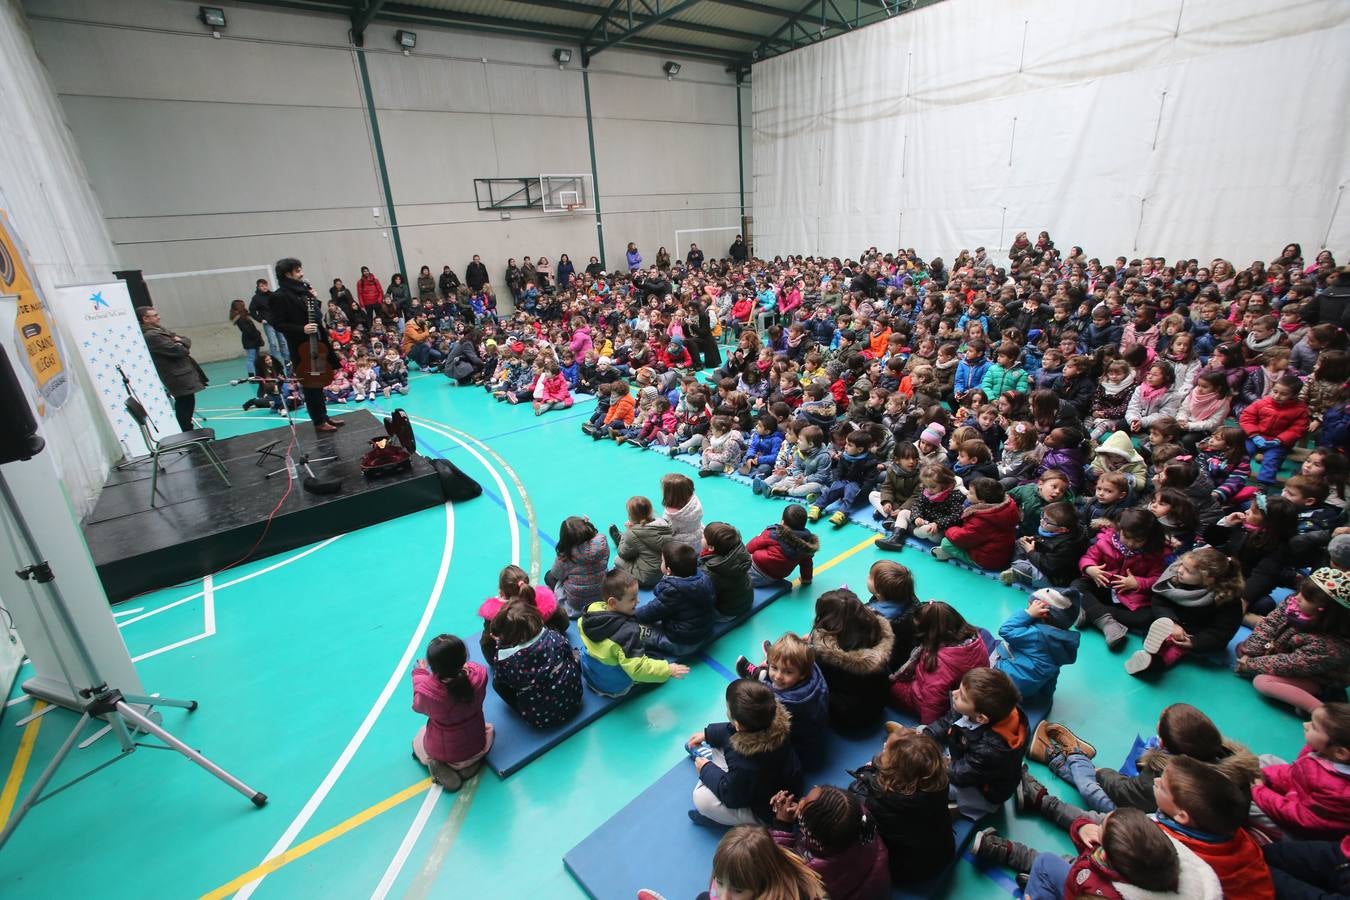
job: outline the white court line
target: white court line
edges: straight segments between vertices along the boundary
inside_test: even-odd
[[[125,616],[132,615],[144,611],[144,606],[127,610],[115,610],[112,616],[116,619]]]
[[[203,615],[204,621],[203,631],[197,635],[166,645],[155,650],[144,653],[132,658],[132,662],[136,663],[204,639],[214,636],[216,632],[215,599],[215,589],[212,575],[208,574],[203,580],[204,611]]]
[[[263,863],[287,851],[313,816],[352,760],[396,690],[403,682],[405,675],[415,656],[422,649],[424,637],[444,590],[454,544],[454,518],[453,505],[447,501],[444,505],[446,520],[446,537],[437,576],[424,609],[422,617],[384,687],[354,734],[323,780],[299,813],[264,858]],[[266,877],[266,873],[242,888],[235,896],[236,900],[247,900]]]
[[[441,790],[438,785],[433,785],[417,815],[410,825],[397,851],[372,895],[372,900],[384,900],[396,881],[426,827],[430,812]],[[443,436],[459,444],[483,464],[501,492],[511,533],[512,564],[519,565],[520,542],[519,525],[511,495],[496,468],[467,443],[445,429],[418,417],[415,425]],[[457,798],[451,817],[458,813],[458,821],[462,820],[472,790],[467,790]],[[523,485],[512,472],[512,479],[520,493],[523,502],[527,502]],[[495,456],[489,447],[471,436],[465,435]],[[507,464],[498,457],[505,469]]]
[[[441,785],[433,783],[426,795],[410,828],[371,896],[372,900],[385,900],[412,851],[432,812],[443,791]]]
[[[284,559],[251,573],[214,586],[217,591],[240,584],[297,561],[324,548],[343,537],[344,533],[329,538],[290,557]],[[203,590],[125,621],[117,623],[119,629],[151,617],[204,596]]]

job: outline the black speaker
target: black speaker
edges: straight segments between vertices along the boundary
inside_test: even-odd
[[[113,272],[114,276],[127,284],[128,292],[134,307],[138,309],[145,306],[152,306],[153,302],[141,270],[122,270]]]
[[[43,449],[45,442],[37,433],[37,424],[26,398],[24,390],[11,364],[4,346],[0,344],[0,464],[29,459]]]

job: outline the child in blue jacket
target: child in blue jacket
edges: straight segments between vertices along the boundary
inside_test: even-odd
[[[779,422],[772,414],[764,413],[758,419],[749,441],[740,469],[741,474],[762,478],[773,471],[773,467],[784,442],[784,435],[779,429]]]
[[[711,639],[716,617],[714,586],[709,575],[698,568],[698,553],[690,545],[671,540],[662,547],[662,571],[664,576],[655,586],[653,599],[636,610],[635,617],[643,627],[643,644],[650,651],[669,656],[684,656],[697,652]]]
[[[765,640],[765,663],[756,667],[744,656],[738,657],[735,667],[738,676],[766,683],[791,716],[790,740],[805,768],[812,769],[824,763],[825,741],[828,729],[829,687],[815,661],[815,653],[809,642],[798,634],[788,632],[771,644]]]
[[[1079,592],[1072,588],[1043,588],[1033,593],[1027,609],[1015,613],[999,627],[1000,639],[991,658],[991,665],[1007,674],[1023,697],[1028,700],[1054,692],[1060,668],[1076,661],[1080,637],[1074,626],[1080,607]]]
[[[963,402],[964,395],[974,389],[979,388],[991,364],[985,355],[986,343],[983,339],[976,338],[967,345],[964,357],[958,364],[953,387],[953,395],[958,402]]]

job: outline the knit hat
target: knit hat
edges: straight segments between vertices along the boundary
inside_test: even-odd
[[[919,441],[940,447],[945,434],[945,428],[940,423],[934,422],[925,427],[920,436]]]
[[[498,346],[497,342],[491,338],[486,341],[486,347],[490,347],[494,348]]]
[[[1327,567],[1318,569],[1310,576],[1313,583],[1324,591],[1337,603],[1350,610],[1350,572]]]
[[[1045,602],[1050,608],[1048,618],[1051,623],[1060,628],[1068,629],[1073,627],[1078,617],[1081,598],[1079,590],[1072,588],[1057,589],[1046,587],[1032,593],[1032,599]]]
[[[611,358],[607,356],[600,356],[597,363],[599,367],[607,367],[612,366],[613,362]]]
[[[1350,535],[1340,535],[1332,538],[1327,548],[1330,561],[1336,568],[1350,568]]]

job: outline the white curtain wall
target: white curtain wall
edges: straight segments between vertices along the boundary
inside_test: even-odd
[[[28,250],[37,280],[41,283],[50,304],[54,286],[109,281],[118,266],[102,215],[56,97],[36,53],[16,0],[0,0],[0,106],[5,110],[4,139],[0,141],[0,203]],[[77,514],[82,516],[92,509],[112,459],[121,452],[98,407],[92,387],[78,362],[69,334],[65,334],[66,367],[74,388],[65,404],[42,421],[49,449]]]
[[[1268,0],[1033,0],[949,0],[762,63],[753,68],[754,197],[757,253],[855,254],[869,245],[914,247],[922,254],[948,257],[963,247],[1007,248],[1017,231],[1049,230],[1060,246],[1082,245],[1089,255],[1227,256],[1239,265],[1274,258],[1287,241],[1301,241],[1307,259],[1327,245],[1342,259],[1350,247],[1350,197],[1340,203],[1350,172],[1346,109],[1350,109],[1350,1],[1272,2]]]

